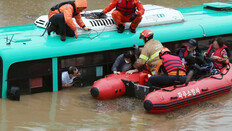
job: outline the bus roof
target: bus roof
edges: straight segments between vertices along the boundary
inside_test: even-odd
[[[25,25],[6,27],[1,27],[0,30],[0,55],[4,61],[10,64],[18,62],[25,61],[41,59],[57,57],[64,56],[87,53],[124,48],[131,47],[135,44],[141,45],[145,44],[139,38],[140,33],[145,29],[149,29],[154,32],[154,38],[162,42],[170,42],[175,41],[186,40],[192,38],[197,38],[214,36],[228,34],[232,33],[232,16],[231,12],[227,11],[218,11],[210,9],[206,9],[201,6],[196,6],[194,7],[190,7],[175,9],[180,11],[183,15],[185,19],[185,22],[181,23],[172,24],[141,28],[137,28],[137,33],[133,34],[128,30],[121,34],[117,33],[117,31],[103,32],[98,32],[100,33],[99,37],[97,33],[90,34],[90,37],[98,36],[93,39],[86,38],[89,36],[87,35],[80,35],[78,39],[67,37],[66,41],[64,42],[61,41],[59,36],[54,34],[47,36],[47,33],[41,37],[44,31],[44,29],[37,27],[33,25]],[[6,44],[12,39],[11,44]]]

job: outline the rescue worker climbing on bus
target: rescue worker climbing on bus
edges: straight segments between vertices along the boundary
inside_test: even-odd
[[[227,66],[229,64],[229,60],[230,54],[229,49],[225,44],[225,42],[223,38],[222,37],[218,37],[214,39],[211,44],[207,51],[207,52],[204,53],[204,57],[205,57],[207,61],[212,61],[213,63],[215,68],[218,69],[222,69],[222,68]]]
[[[132,33],[136,33],[136,29],[138,25],[141,21],[142,19],[142,15],[143,15],[145,11],[141,2],[142,1],[136,0],[112,0],[112,2],[100,13],[99,14],[99,18],[100,18],[113,9],[116,8],[112,13],[112,16],[117,25],[118,33],[120,33],[124,32],[125,28],[125,22],[131,22],[130,28],[129,28]]]
[[[124,72],[128,73],[132,74],[130,73],[138,72],[138,70],[137,69],[133,69],[133,64],[135,61],[135,56],[133,52],[134,51],[128,51],[124,53],[117,57],[117,58],[114,63],[112,67],[112,72],[118,74],[120,74],[120,72]]]
[[[156,75],[151,76],[148,80],[146,85],[150,87],[150,91],[152,91],[157,87],[166,87],[171,86],[175,84],[181,84],[185,83],[186,79],[186,70],[181,60],[178,56],[171,55],[171,51],[167,48],[163,48],[160,52],[159,55],[160,59],[157,64],[156,71]]]
[[[52,7],[49,13],[49,24],[47,28],[48,35],[50,35],[52,31],[56,32],[56,34],[60,35],[60,39],[63,41],[67,40],[66,39],[66,36],[78,38],[78,28],[74,22],[72,18],[74,17],[77,23],[82,29],[86,31],[90,30],[88,27],[87,28],[81,18],[81,14],[80,14],[83,10],[87,8],[87,0],[77,0],[73,1],[63,2]]]
[[[151,31],[147,29],[141,33],[139,38],[143,40],[145,44],[143,48],[142,49],[141,53],[139,57],[134,64],[134,68],[139,69],[143,67],[144,65],[148,65],[149,69],[150,68],[149,70],[153,76],[154,74],[155,76],[155,72],[156,66],[159,60],[159,53],[163,46],[158,40],[154,40],[153,37],[154,33]]]

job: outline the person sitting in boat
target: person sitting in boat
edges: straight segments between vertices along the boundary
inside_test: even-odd
[[[142,19],[142,15],[143,15],[145,11],[141,2],[142,1],[136,0],[112,0],[112,2],[99,14],[99,18],[100,18],[104,15],[109,12],[113,9],[116,8],[112,13],[112,16],[117,25],[118,33],[120,33],[124,32],[125,26],[125,22],[132,22],[130,26],[130,30],[132,33],[136,33],[136,29],[138,25],[141,21]]]
[[[77,78],[75,77],[80,76],[80,74],[78,70],[75,66],[70,66],[68,70],[69,71],[62,72],[62,87],[69,87],[73,86],[74,82],[74,78]]]
[[[184,64],[185,64],[187,71],[191,70],[192,69],[198,68],[198,69],[204,66],[204,67],[207,66],[206,62],[205,62],[202,54],[201,53],[200,49],[198,48],[198,44],[197,40],[193,39],[190,39],[187,44],[183,46],[178,50],[177,54],[181,59]]]
[[[151,91],[156,87],[162,87],[162,86],[166,87],[174,85],[177,80],[179,82],[175,84],[181,84],[185,83],[186,79],[186,70],[181,60],[178,56],[171,55],[171,53],[169,49],[168,48],[164,48],[160,51],[159,55],[160,59],[157,64],[156,71],[156,75],[151,76],[148,80],[147,83],[147,87],[148,85],[151,89]],[[160,74],[163,72],[165,74]]]
[[[134,61],[135,61],[135,56],[133,52],[131,51],[127,51],[126,53],[122,54],[119,56],[118,56],[113,65],[112,68],[113,73],[120,74],[120,72],[124,72],[129,73],[138,72],[138,70],[136,69],[132,70]]]
[[[155,75],[156,72],[155,71],[157,63],[159,60],[159,53],[163,46],[160,41],[152,39],[154,34],[151,30],[146,29],[141,33],[139,38],[143,40],[145,44],[138,59],[136,61],[133,66],[137,69],[141,69],[144,65],[148,65],[149,68],[152,75]]]
[[[66,39],[66,36],[78,38],[78,28],[74,22],[72,18],[74,17],[78,25],[83,29],[87,31],[90,30],[88,27],[86,27],[81,18],[81,16],[80,12],[87,8],[87,0],[77,0],[73,1],[70,1],[61,3],[56,5],[57,6],[52,7],[50,12],[49,13],[49,24],[47,31],[49,36],[53,30],[54,31],[58,34],[60,35],[60,39],[63,41],[67,40]]]
[[[229,65],[229,59],[230,55],[229,48],[226,46],[224,41],[222,37],[219,37],[215,38],[212,42],[212,43],[207,51],[207,52],[204,53],[204,56],[207,60],[212,61],[215,67],[215,68],[219,69],[223,69],[222,68],[227,66],[228,63]]]
[[[198,42],[194,39],[190,39],[187,44],[181,47],[178,52],[178,55],[184,63],[187,63],[185,59],[187,57],[196,57],[197,53],[198,52],[199,52],[198,46]]]

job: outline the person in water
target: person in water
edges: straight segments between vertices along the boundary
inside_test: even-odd
[[[229,60],[230,54],[229,49],[225,44],[225,42],[222,37],[219,37],[215,38],[212,42],[212,43],[207,51],[207,52],[204,53],[204,57],[208,60],[213,62],[215,68],[219,69],[223,69],[222,68],[227,66],[229,64]]]
[[[66,39],[66,36],[78,38],[78,28],[74,22],[72,18],[74,17],[77,23],[82,29],[86,31],[90,30],[88,27],[87,28],[81,18],[81,14],[80,14],[83,10],[87,8],[87,0],[77,0],[73,1],[70,1],[61,3],[56,5],[57,6],[52,7],[49,13],[49,25],[47,31],[49,36],[53,31],[60,35],[60,39],[63,41],[67,40]]]
[[[185,83],[186,79],[186,70],[180,58],[180,57],[172,55],[171,56],[171,52],[168,48],[164,48],[160,51],[159,55],[160,59],[157,64],[156,71],[156,75],[151,76],[148,80],[147,82],[147,86],[149,86],[152,92],[155,87],[166,87],[171,86],[175,84],[181,84]],[[177,82],[178,80],[178,83],[174,83]]]
[[[139,71],[136,69],[133,70],[132,67],[133,69],[133,64],[135,61],[135,56],[133,52],[134,51],[127,51],[126,53],[122,54],[119,56],[117,58],[114,63],[112,67],[112,72],[118,74],[120,74],[120,72],[133,73]]]
[[[103,10],[99,15],[100,18],[104,15],[109,12],[113,9],[116,8],[112,13],[112,16],[117,25],[118,33],[123,33],[125,29],[125,22],[131,22],[130,28],[129,28],[132,33],[136,33],[136,29],[138,25],[141,21],[142,19],[142,15],[143,15],[145,11],[141,2],[142,1],[136,0],[112,0],[112,2],[104,9]]]
[[[137,69],[141,69],[144,65],[147,65],[149,67],[149,71],[150,71],[152,75],[155,75],[156,71],[156,66],[159,60],[159,53],[163,46],[160,41],[152,39],[154,34],[151,30],[146,29],[141,33],[139,38],[143,40],[145,44],[141,51],[141,53],[139,57],[136,61],[133,66]]]
[[[62,72],[62,87],[72,87],[74,84],[74,78],[78,77],[79,75],[80,77],[80,72],[79,71],[76,67],[72,66],[70,67],[69,67],[68,71]]]

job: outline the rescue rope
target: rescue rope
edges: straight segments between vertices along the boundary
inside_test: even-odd
[[[221,78],[219,78],[212,76],[209,78],[213,78],[219,80],[223,79],[224,75],[226,75],[229,71],[231,67],[229,63],[228,66],[228,68],[226,68],[227,72],[223,74],[224,73],[220,72]]]
[[[105,30],[106,26],[105,26],[103,30],[99,33],[97,30],[92,29],[89,31],[93,31],[97,33],[97,35],[93,37],[90,36],[91,32],[89,32],[87,37],[82,36],[77,38],[87,38],[91,39],[91,40],[96,38],[102,34]]]

